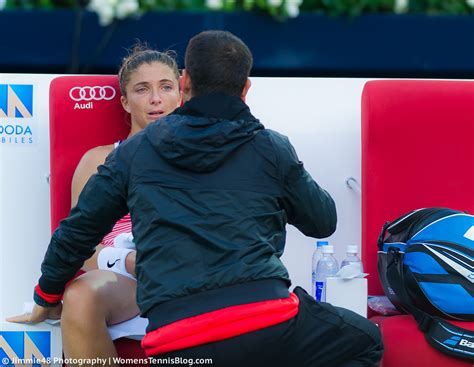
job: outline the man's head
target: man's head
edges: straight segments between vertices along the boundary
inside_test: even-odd
[[[183,89],[186,99],[190,99],[190,97],[207,95],[215,93],[222,93],[244,98],[250,86],[249,76],[253,61],[252,55],[249,49],[240,39],[229,32],[213,30],[202,32],[192,38],[187,47],[185,57],[185,70],[183,84]]]

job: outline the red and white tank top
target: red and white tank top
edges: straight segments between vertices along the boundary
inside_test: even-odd
[[[114,240],[116,236],[122,233],[131,233],[132,231],[132,224],[131,220],[130,213],[129,213],[123,217],[118,221],[116,223],[113,228],[111,232],[104,237],[101,243],[101,245],[105,246],[106,247],[112,247],[114,244]]]

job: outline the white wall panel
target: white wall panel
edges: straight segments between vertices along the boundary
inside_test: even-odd
[[[335,246],[337,258],[342,259],[346,245],[352,243],[360,245],[360,195],[346,186],[345,180],[351,176],[360,181],[360,96],[365,80],[359,79],[273,78],[253,78],[247,101],[253,113],[266,127],[277,130],[290,138],[306,168],[320,185],[329,191],[335,199],[339,216],[337,232],[328,240]],[[49,186],[46,180],[49,170],[49,139],[48,106],[49,84],[53,75],[16,75],[0,74],[0,84],[33,84],[33,113],[31,118],[0,118],[0,125],[15,124],[31,126],[33,140],[31,144],[0,143],[0,318],[21,312],[23,303],[31,300],[33,288],[40,274],[40,264],[50,238],[50,217]],[[283,259],[289,270],[294,283],[310,290],[311,258],[315,240],[304,236],[289,225],[286,251]]]

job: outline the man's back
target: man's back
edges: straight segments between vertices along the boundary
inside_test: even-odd
[[[124,170],[123,177],[127,177],[128,197],[127,201],[132,217],[135,241],[137,245],[137,277],[145,286],[139,283],[138,300],[142,313],[147,313],[154,306],[173,299],[241,283],[269,279],[279,279],[290,285],[287,271],[279,259],[284,250],[286,222],[293,217],[294,208],[305,215],[304,222],[297,223],[315,235],[326,236],[334,231],[336,220],[334,203],[328,194],[317,186],[304,181],[302,187],[296,186],[306,173],[295,156],[287,139],[278,133],[265,129],[251,114],[247,106],[238,98],[220,95],[210,97],[196,98],[174,114],[152,125],[142,133],[118,149],[115,159],[117,167]]]

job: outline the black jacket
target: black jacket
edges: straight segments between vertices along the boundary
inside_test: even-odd
[[[130,210],[137,249],[137,301],[143,315],[151,317],[153,328],[174,320],[230,305],[280,297],[288,293],[289,280],[287,270],[280,260],[285,244],[286,222],[294,225],[307,236],[326,237],[335,232],[336,212],[333,200],[308,174],[285,136],[265,128],[250,112],[248,106],[236,97],[214,95],[194,98],[172,114],[154,123],[122,144],[110,154],[105,163],[89,181],[81,194],[77,205],[54,233],[43,263],[39,285],[43,292],[54,294],[61,293],[65,285],[93,252],[95,247],[118,219]],[[35,300],[41,304],[46,302],[36,295]]]

